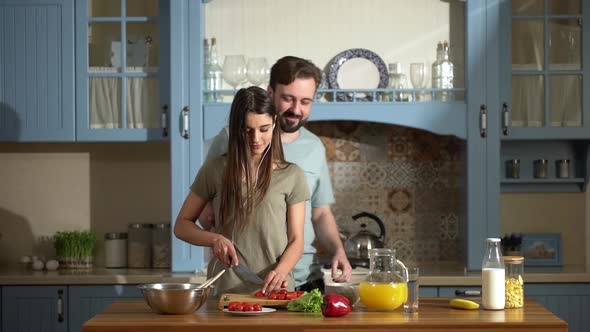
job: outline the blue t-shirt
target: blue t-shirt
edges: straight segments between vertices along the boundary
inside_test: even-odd
[[[306,208],[304,232],[304,252],[301,258],[293,270],[296,286],[302,285],[308,281],[318,279],[322,277],[320,266],[313,263],[313,259],[316,249],[311,245],[315,237],[314,229],[311,220],[311,214],[312,208],[316,208],[331,204],[335,201],[325,154],[325,148],[319,137],[302,127],[298,138],[292,142],[283,144],[285,159],[289,162],[297,164],[304,171],[308,184],[309,191],[311,194],[311,199],[306,202]],[[207,155],[207,159],[227,153],[229,137],[227,128],[224,128],[213,140]]]

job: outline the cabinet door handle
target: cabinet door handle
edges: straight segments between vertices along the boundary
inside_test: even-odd
[[[481,291],[479,290],[461,290],[457,289],[456,291],[455,289],[455,295],[458,296],[475,296],[473,297],[481,296]]]
[[[509,110],[508,106],[506,102],[504,102],[502,108],[502,125],[503,135],[506,136],[508,135],[508,131],[509,115]]]
[[[162,108],[162,111],[160,119],[162,131],[162,135],[163,137],[167,137],[168,135],[167,120],[168,114],[168,105],[166,104],[164,104]]]
[[[480,107],[480,135],[483,139],[484,138],[487,136],[487,108],[485,104],[482,104]]]
[[[185,106],[182,110],[182,137],[189,140],[190,136],[189,129],[190,129],[189,124],[189,110],[190,110],[188,106]]]
[[[57,321],[61,323],[62,322],[64,321],[64,315],[63,296],[63,290],[59,289],[61,290],[58,290],[57,307]]]

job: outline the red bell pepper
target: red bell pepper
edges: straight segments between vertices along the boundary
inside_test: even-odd
[[[337,294],[328,294],[323,297],[322,310],[322,314],[326,317],[338,317],[343,316],[347,314],[351,311],[351,306],[349,300],[345,297],[341,295]]]

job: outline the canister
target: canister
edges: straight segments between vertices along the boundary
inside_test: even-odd
[[[129,268],[151,268],[151,233],[153,226],[152,224],[147,224],[133,223],[128,225],[128,257],[127,262]]]
[[[570,176],[570,169],[569,171],[570,165],[570,161],[571,160],[567,159],[556,160],[556,174],[557,178],[569,178]]]
[[[518,179],[520,176],[520,161],[521,160],[517,159],[506,160],[506,178]]]
[[[524,304],[524,281],[523,276],[524,256],[504,256],[505,270],[505,308],[521,308]]]
[[[122,268],[127,267],[127,242],[128,234],[126,233],[109,232],[105,234],[105,267],[110,268]]]
[[[168,223],[160,223],[158,224],[154,224],[154,227],[152,231],[152,268],[171,268],[171,225]]]
[[[537,178],[547,178],[547,174],[548,162],[546,159],[539,159],[534,161],[534,177]]]

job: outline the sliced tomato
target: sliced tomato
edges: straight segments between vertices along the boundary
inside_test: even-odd
[[[285,300],[290,300],[298,297],[298,296],[297,292],[293,291],[294,292],[289,292],[285,294]]]
[[[284,294],[288,293],[288,290],[284,289],[281,289],[277,292],[280,294]]]
[[[254,304],[253,307],[253,311],[262,311],[262,306],[259,304]]]
[[[278,299],[276,298],[280,295],[279,294],[275,292],[271,292],[273,293],[269,294],[268,299]]]
[[[285,298],[286,294],[277,294],[277,295],[276,299],[279,300],[285,300]]]
[[[304,291],[297,291],[298,297],[304,294],[306,292]]]
[[[243,307],[242,303],[238,303],[235,307],[233,311],[243,311]]]
[[[258,291],[253,295],[256,297],[265,297],[265,294],[263,292],[259,291]]]
[[[253,305],[248,303],[245,303],[242,308],[242,311],[246,312],[249,311],[253,311]]]

